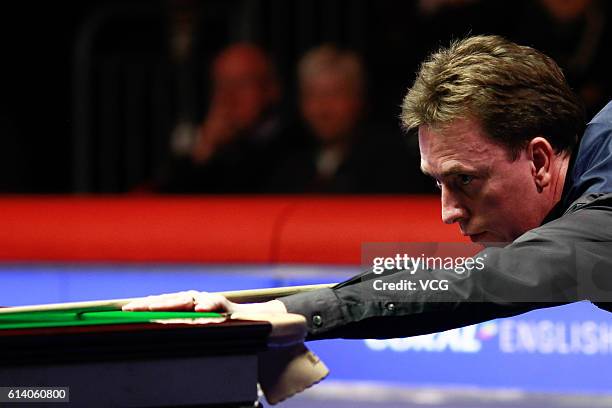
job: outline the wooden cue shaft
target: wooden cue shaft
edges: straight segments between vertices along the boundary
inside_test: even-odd
[[[278,298],[295,294],[319,289],[330,288],[338,283],[332,283],[328,284],[320,284],[310,285],[292,286],[272,288],[245,290],[218,292],[229,300],[236,303],[249,303],[262,302]]]
[[[144,298],[130,298],[126,299],[121,299],[86,301],[22,306],[0,308],[0,314],[4,313],[27,312],[42,312],[78,310],[82,311],[93,310],[120,310],[122,306],[132,301]],[[293,286],[273,288],[254,289],[233,291],[216,292],[228,298],[228,300],[238,303],[262,302],[289,295],[320,289],[333,287],[335,283],[324,284]]]

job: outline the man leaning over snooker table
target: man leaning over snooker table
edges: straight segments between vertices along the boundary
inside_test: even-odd
[[[584,122],[582,108],[555,62],[535,49],[515,44],[497,36],[475,36],[455,43],[433,54],[422,65],[416,80],[404,100],[401,120],[407,130],[418,129],[422,171],[434,178],[441,191],[442,219],[445,223],[457,223],[462,234],[483,245],[484,269],[460,275],[444,270],[397,271],[374,277],[392,282],[402,279],[449,279],[448,291],[405,291],[400,294],[375,292],[372,284],[374,275],[369,271],[331,288],[302,293],[259,304],[235,304],[218,295],[192,291],[151,297],[125,305],[124,310],[194,309],[200,311],[296,313],[306,316],[310,339],[335,338],[391,338],[425,334],[518,314],[531,310],[586,299],[612,312],[611,294],[602,289],[612,288],[612,105],[608,104],[587,126],[583,138]]]

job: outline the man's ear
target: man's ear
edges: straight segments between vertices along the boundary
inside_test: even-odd
[[[555,154],[554,150],[548,141],[543,137],[538,136],[532,139],[529,143],[526,149],[528,158],[531,162],[531,169],[533,178],[538,192],[542,192],[546,187],[550,185],[552,177],[551,170],[552,172],[551,164]]]

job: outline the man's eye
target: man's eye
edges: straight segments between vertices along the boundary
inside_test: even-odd
[[[468,185],[472,182],[473,178],[473,176],[467,175],[460,175],[459,178],[461,185]]]

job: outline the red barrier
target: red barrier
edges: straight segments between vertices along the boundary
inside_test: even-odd
[[[448,226],[441,223],[438,198],[434,196],[377,197],[321,197],[138,197],[12,197],[0,199],[0,261],[60,261],[254,263],[360,264],[360,246],[364,242],[418,242],[437,241],[444,242],[463,241],[456,226]]]

